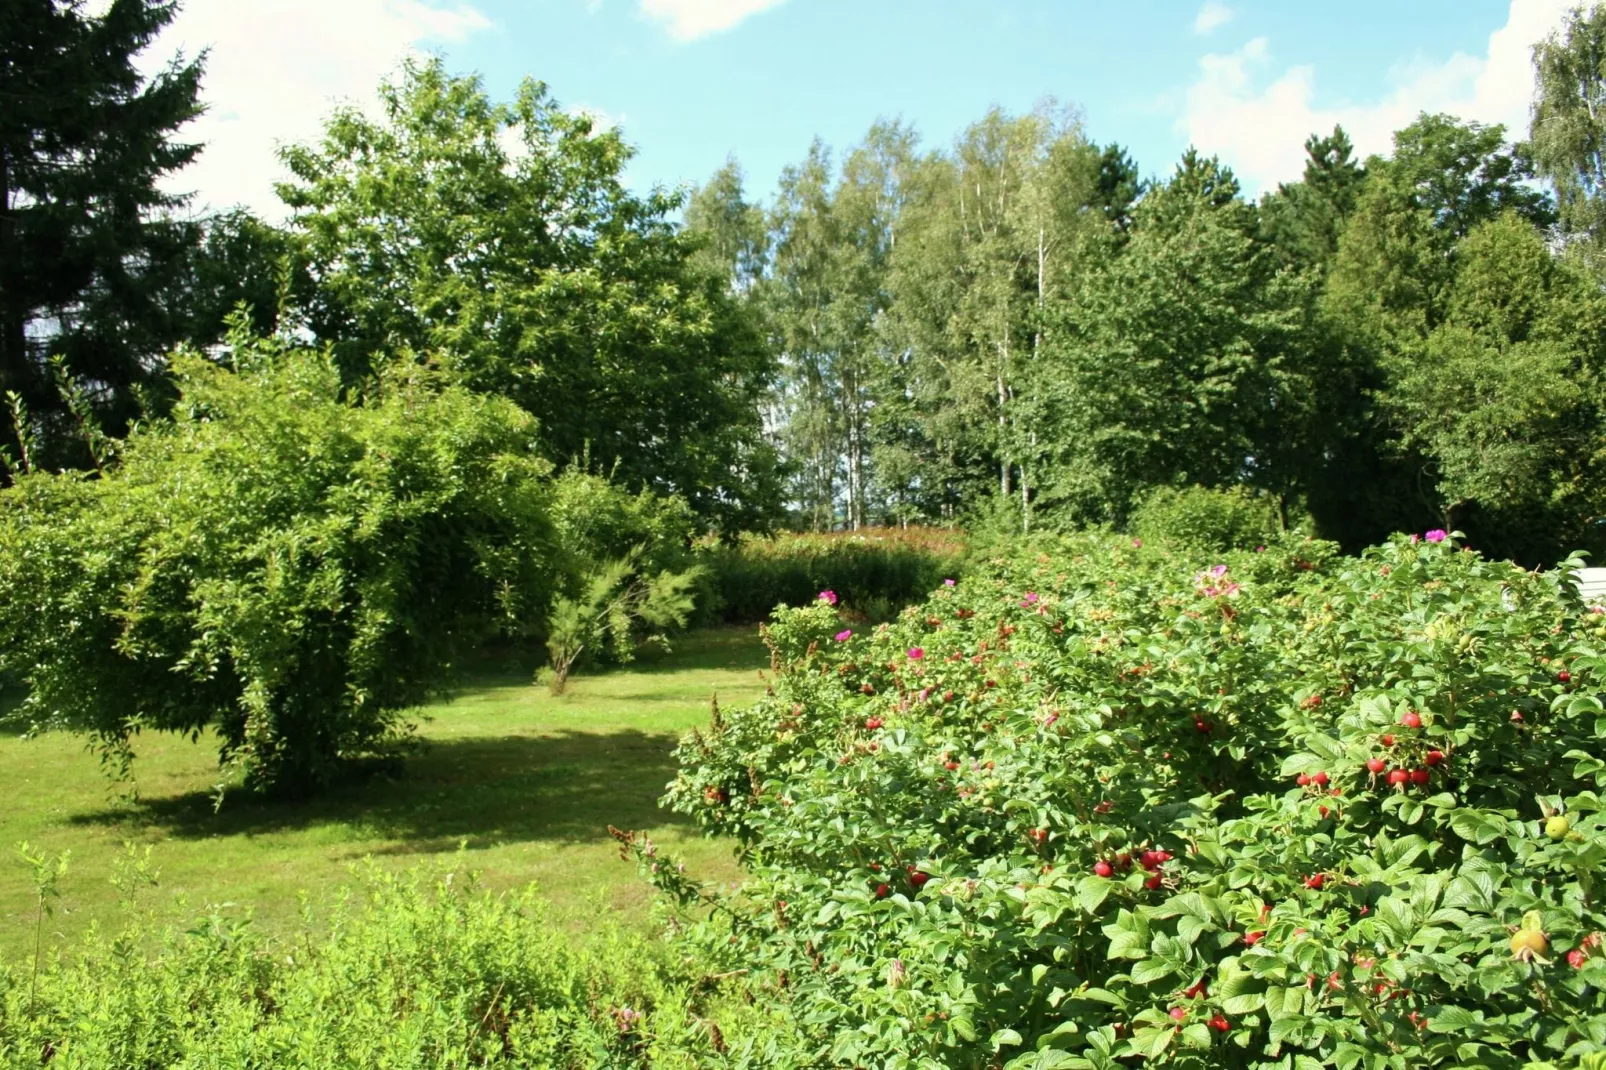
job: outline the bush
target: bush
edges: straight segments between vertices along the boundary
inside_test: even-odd
[[[651,878],[686,904],[713,902],[720,908],[687,930],[707,954],[749,971],[751,993],[796,1024],[767,1065],[985,1068],[1246,1067],[1569,1067],[1606,1049],[1606,925],[1599,874],[1605,872],[1606,616],[1587,613],[1561,575],[1529,573],[1443,543],[1398,539],[1355,560],[1295,537],[1268,543],[1266,551],[1203,556],[1110,538],[1042,539],[905,611],[894,624],[835,640],[841,617],[823,603],[778,613],[770,629],[778,668],[772,695],[686,739],[669,801],[707,827],[739,838],[750,877],[736,895],[711,895],[658,856]]]
[[[0,675],[13,670],[30,689],[23,711],[38,724],[92,732],[109,758],[127,761],[131,736],[146,729],[192,733],[214,726],[222,737],[223,758],[253,786],[298,792],[333,781],[357,759],[389,756],[408,738],[401,714],[443,684],[456,660],[499,630],[521,630],[544,612],[557,583],[550,545],[548,465],[535,454],[533,420],[511,403],[440,385],[423,368],[397,365],[360,396],[343,396],[338,374],[324,354],[235,336],[233,371],[181,354],[173,368],[182,396],[174,421],[138,430],[102,479],[35,473],[0,493]]]
[[[112,937],[92,932],[81,947],[48,963],[35,979],[27,965],[0,963],[0,1063],[7,1066],[156,1067],[371,1067],[690,1068],[709,1064],[728,1041],[699,1014],[723,1009],[721,985],[658,943],[618,932],[582,944],[550,922],[533,889],[499,897],[477,890],[470,875],[452,871],[396,877],[369,867],[354,896],[338,904],[328,918],[305,913],[306,930],[280,943],[243,920],[211,912],[189,929],[154,932],[138,920]],[[733,1044],[743,1044],[744,1022],[762,1016],[737,1006],[723,1013]]]
[[[750,623],[763,620],[778,606],[803,606],[815,601],[822,590],[834,590],[843,609],[863,618],[882,619],[919,600],[946,578],[956,578],[962,570],[965,548],[963,537],[954,531],[930,528],[874,529],[856,533],[794,534],[771,537],[746,536],[733,546],[710,548],[707,559],[717,596],[718,613],[729,623]]]
[[[1134,514],[1130,526],[1133,533],[1145,539],[1172,541],[1182,547],[1208,551],[1253,548],[1273,540],[1282,528],[1277,502],[1270,498],[1255,494],[1240,486],[1225,489],[1192,486],[1184,488],[1160,487],[1151,492]]]
[[[696,530],[696,519],[683,499],[644,491],[632,492],[606,477],[570,467],[552,481],[548,510],[552,525],[554,546],[564,555],[565,584],[571,594],[576,594],[587,576],[603,563],[632,557],[645,572],[684,571],[694,563],[692,545]]]

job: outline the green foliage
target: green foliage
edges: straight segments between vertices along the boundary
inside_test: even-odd
[[[1040,424],[1051,458],[1042,476],[1044,509],[1056,509],[1065,523],[1123,522],[1150,487],[1178,483],[1226,484],[1239,479],[1249,457],[1277,456],[1285,434],[1282,412],[1300,412],[1308,387],[1300,361],[1303,283],[1281,273],[1253,234],[1253,209],[1236,198],[1236,180],[1213,160],[1188,159],[1168,184],[1150,193],[1137,208],[1129,242],[1121,256],[1089,269],[1073,299],[1057,308],[1044,389],[1047,402]]]
[[[751,876],[736,895],[708,893],[657,855],[652,877],[684,903],[718,905],[688,932],[710,955],[749,970],[749,989],[797,1024],[768,1066],[1100,1068],[1124,1066],[1231,1067],[1565,1067],[1606,1049],[1606,917],[1599,876],[1606,864],[1606,704],[1606,617],[1583,610],[1565,573],[1533,573],[1483,558],[1434,532],[1344,559],[1325,544],[1287,537],[1259,552],[1179,553],[1123,538],[1042,538],[988,564],[877,630],[830,641],[840,615],[826,604],[779,612],[769,630],[778,667],[771,696],[687,738],[668,801],[712,830],[737,836]]]
[[[182,353],[173,362],[181,396],[174,420],[141,428],[102,479],[34,473],[0,494],[0,663],[30,688],[23,712],[37,724],[92,732],[107,760],[127,762],[129,737],[145,729],[191,733],[213,726],[221,736],[224,765],[239,768],[247,784],[296,792],[328,783],[358,758],[392,754],[407,736],[401,714],[440,686],[457,659],[500,630],[519,632],[539,617],[556,585],[546,508],[549,466],[535,452],[535,422],[509,402],[476,396],[413,364],[385,368],[365,392],[345,392],[327,354],[250,338],[241,328],[231,340],[231,370]]]
[[[958,533],[939,529],[888,529],[851,533],[747,537],[732,546],[712,547],[705,552],[716,593],[714,603],[727,622],[762,622],[777,606],[805,606],[817,600],[822,591],[832,590],[845,610],[867,617],[883,618],[920,599],[945,579],[958,577],[964,569],[965,541]]]
[[[546,678],[552,694],[562,694],[574,665],[588,649],[605,648],[619,662],[631,661],[638,639],[638,629],[645,626],[651,639],[664,643],[663,631],[684,626],[695,605],[691,590],[699,577],[700,568],[677,573],[666,570],[652,573],[641,570],[636,553],[626,558],[600,562],[581,577],[578,595],[560,594],[554,598],[547,624],[550,663]]]
[[[618,481],[571,466],[552,479],[548,508],[555,547],[565,558],[564,572],[575,581],[603,562],[638,554],[642,568],[648,571],[685,570],[693,562],[692,541],[697,532],[697,521],[684,500],[643,490],[633,491]]]
[[[34,415],[43,465],[87,464],[79,434],[58,392],[47,357],[59,354],[72,377],[97,384],[94,419],[117,433],[139,412],[138,392],[159,377],[160,355],[184,337],[185,322],[172,306],[171,281],[184,273],[202,232],[197,224],[171,216],[184,201],[160,189],[164,179],[193,159],[202,147],[175,138],[181,127],[200,113],[201,62],[179,59],[151,74],[142,73],[140,55],[176,14],[176,5],[158,0],[116,0],[94,17],[79,3],[24,0],[0,8],[0,99],[6,101],[0,143],[0,397],[15,391]],[[0,427],[0,445],[12,450],[18,445],[10,427]]]
[[[716,1060],[728,1041],[702,1014],[721,1009],[732,1043],[755,1043],[764,1014],[728,1005],[718,981],[706,981],[694,964],[673,958],[661,944],[623,935],[602,936],[582,945],[552,923],[532,889],[495,897],[476,887],[472,874],[449,870],[398,877],[370,867],[360,872],[360,884],[323,917],[304,905],[302,934],[279,943],[247,922],[214,910],[190,928],[155,931],[135,919],[117,933],[96,932],[38,975],[38,1000],[30,1000],[28,980],[8,964],[0,965],[0,1061],[3,1065],[263,1067],[479,1066],[616,1070],[647,1066],[689,1069]]]
[[[1293,268],[1325,271],[1336,254],[1339,238],[1353,210],[1365,177],[1365,169],[1352,159],[1353,144],[1341,127],[1336,126],[1329,137],[1310,136],[1304,145],[1307,157],[1301,181],[1282,184],[1261,202],[1261,228],[1275,255]]]
[[[1565,16],[1560,27],[1534,46],[1537,80],[1531,134],[1532,153],[1537,172],[1551,183],[1556,193],[1560,230],[1599,273],[1606,218],[1606,114],[1606,8],[1591,3],[1577,5]]]
[[[1262,496],[1258,497],[1240,486],[1223,489],[1193,486],[1184,488],[1162,487],[1152,492],[1134,513],[1130,530],[1145,539],[1168,540],[1180,546],[1202,551],[1219,551],[1253,548],[1274,540],[1283,527],[1276,501]]]
[[[621,178],[632,152],[617,130],[598,130],[590,118],[561,108],[540,82],[526,80],[510,104],[492,103],[478,78],[452,76],[436,61],[407,65],[399,81],[381,87],[382,115],[377,121],[350,107],[334,113],[320,142],[284,150],[293,181],[279,187],[317,285],[306,317],[318,340],[332,343],[349,382],[361,377],[376,354],[406,351],[437,356],[472,388],[513,399],[538,419],[541,452],[554,463],[594,457],[626,484],[679,494],[706,523],[734,531],[764,525],[778,508],[772,453],[761,433],[757,402],[771,369],[756,329],[721,277],[698,262],[699,241],[680,232],[667,218],[678,198],[659,191],[637,198]]]

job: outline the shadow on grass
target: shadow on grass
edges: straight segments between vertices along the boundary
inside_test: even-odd
[[[657,674],[719,670],[754,672],[770,669],[769,653],[758,637],[757,624],[704,629],[671,638],[669,651],[650,643],[642,646],[627,667],[608,662],[582,661],[573,676],[574,681],[621,672]],[[463,692],[491,686],[528,686],[544,664],[545,650],[506,645],[483,650],[462,666],[458,691]]]
[[[19,715],[25,695],[23,688],[17,685],[8,686],[4,679],[0,677],[0,736],[20,736],[26,733],[31,725]]]
[[[337,825],[350,827],[355,838],[399,841],[387,846],[363,849],[356,854],[422,854],[453,850],[463,840],[471,850],[524,841],[589,842],[607,838],[606,824],[637,828],[689,823],[683,816],[658,808],[657,801],[675,772],[673,736],[625,730],[603,733],[568,732],[430,741],[421,753],[407,761],[400,776],[344,785],[303,802],[276,802],[235,792],[214,814],[211,795],[199,791],[172,797],[145,799],[71,816],[71,824],[120,827],[148,825],[182,838],[268,834]]]
[[[758,638],[757,625],[731,627],[699,632],[672,640],[672,652],[667,653],[653,648],[646,648],[630,666],[632,671],[646,673],[666,673],[693,670],[732,670],[752,672],[770,669],[769,653]]]

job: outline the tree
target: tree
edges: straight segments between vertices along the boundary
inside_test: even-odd
[[[1130,227],[1132,207],[1146,191],[1146,184],[1140,180],[1138,169],[1123,147],[1113,142],[1103,148],[1098,161],[1098,172],[1089,206],[1098,210],[1117,231],[1123,233]]]
[[[951,151],[922,166],[912,187],[890,263],[891,303],[881,332],[890,360],[898,363],[905,412],[898,450],[904,457],[925,453],[925,463],[904,465],[949,498],[932,495],[949,514],[963,501],[978,507],[987,496],[1029,528],[1045,450],[1037,418],[1044,400],[1037,386],[1047,314],[1083,265],[1079,250],[1090,235],[1115,233],[1108,211],[1120,214],[1120,181],[1100,182],[1127,171],[1086,140],[1075,115],[1047,102],[1029,115],[1012,117],[996,109],[961,133]],[[924,428],[919,436],[908,433],[915,423]]]
[[[690,194],[685,207],[686,229],[706,242],[699,256],[711,270],[728,275],[734,293],[745,295],[764,277],[769,254],[766,221],[763,209],[745,199],[742,170],[733,157],[712,176],[707,183]]]
[[[1423,450],[1426,439],[1405,433],[1418,417],[1403,419],[1388,398],[1403,383],[1425,384],[1422,369],[1445,366],[1451,355],[1468,351],[1440,339],[1429,352],[1429,340],[1453,313],[1463,238],[1505,215],[1536,234],[1555,219],[1548,198],[1531,184],[1532,173],[1518,148],[1505,143],[1503,128],[1459,123],[1444,116],[1425,115],[1396,134],[1394,157],[1368,160],[1368,178],[1342,236],[1320,301],[1318,329],[1337,350],[1328,360],[1335,380],[1350,384],[1347,396],[1359,402],[1337,404],[1351,432],[1334,454],[1343,461],[1322,484],[1318,514],[1343,527],[1339,537],[1352,546],[1374,541],[1391,530],[1443,523],[1444,505],[1436,480],[1441,469]]]
[[[915,162],[913,132],[899,124],[877,123],[836,170],[825,147],[816,141],[803,163],[785,170],[771,218],[772,274],[763,301],[783,366],[783,392],[779,400],[787,452],[797,475],[794,495],[812,526],[820,529],[836,522],[839,500],[846,525],[856,529],[868,522],[875,483],[872,417],[884,377],[875,330],[890,301],[886,275]]]
[[[1299,375],[1303,292],[1299,280],[1279,273],[1268,249],[1255,238],[1254,208],[1237,198],[1238,184],[1229,169],[1189,151],[1168,183],[1151,191],[1137,207],[1125,251],[1096,265],[1060,309],[1053,332],[1044,431],[1052,446],[1044,496],[1068,523],[1124,522],[1149,488],[1167,485],[1227,486],[1244,483],[1284,492],[1271,463],[1289,429],[1285,412],[1306,387]]]
[[[1305,143],[1307,158],[1301,181],[1281,184],[1261,201],[1262,233],[1284,263],[1297,269],[1314,269],[1324,273],[1336,254],[1339,236],[1355,207],[1365,176],[1365,169],[1352,158],[1353,145],[1341,127],[1336,125],[1330,137],[1310,136]]]
[[[191,734],[215,728],[226,770],[240,772],[248,785],[294,794],[338,781],[356,760],[387,756],[408,739],[404,712],[438,690],[460,659],[496,634],[532,634],[561,579],[550,541],[551,465],[536,453],[534,420],[511,401],[474,393],[411,361],[387,363],[359,390],[347,389],[328,352],[252,336],[237,316],[227,366],[181,351],[172,362],[180,395],[173,419],[143,423],[101,478],[37,472],[0,491],[0,672],[12,673],[29,688],[24,710],[35,722],[90,732],[110,759],[128,760],[130,736],[144,729]]]
[[[1606,240],[1606,8],[1593,4],[1573,8],[1560,28],[1534,47],[1537,86],[1530,133],[1534,167],[1555,189],[1561,232],[1599,271],[1602,245]]]
[[[701,239],[683,233],[669,219],[680,198],[658,191],[641,198],[626,190],[621,173],[632,152],[617,131],[598,131],[589,118],[564,111],[538,82],[526,80],[510,106],[491,103],[477,78],[452,77],[435,61],[407,64],[399,81],[382,86],[380,119],[343,108],[328,121],[322,142],[284,150],[294,180],[281,186],[317,288],[307,319],[317,338],[331,343],[349,382],[361,380],[375,352],[436,353],[467,385],[513,398],[538,418],[543,452],[555,462],[599,463],[627,484],[682,495],[707,522],[728,531],[767,524],[779,503],[773,454],[763,439],[758,407],[771,367],[752,317],[729,291],[729,282],[696,260]]]
[[[177,4],[158,0],[114,0],[100,18],[85,14],[82,0],[13,0],[0,8],[0,371],[0,395],[14,391],[36,421],[51,465],[81,460],[71,447],[65,404],[55,388],[47,358],[57,354],[94,400],[94,416],[106,429],[120,430],[139,410],[138,392],[160,373],[160,355],[182,337],[183,321],[167,282],[184,267],[200,236],[200,228],[167,215],[184,200],[159,189],[160,180],[193,160],[200,146],[175,141],[175,133],[197,114],[202,61],[178,58],[149,80],[139,73],[133,60],[175,16]]]
[[[1422,460],[1445,528],[1463,528],[1484,547],[1531,562],[1545,561],[1574,548],[1601,546],[1597,517],[1606,516],[1606,322],[1606,308],[1595,286],[1572,265],[1556,260],[1535,227],[1512,212],[1476,227],[1456,248],[1457,269],[1444,322],[1430,334],[1417,360],[1402,368],[1381,399],[1384,411],[1399,434],[1395,447]]]

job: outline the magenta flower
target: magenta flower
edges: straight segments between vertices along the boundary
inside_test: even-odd
[[[1228,570],[1228,566],[1224,564],[1219,564],[1212,567],[1210,571],[1211,575],[1218,578],[1226,574]]]
[[[922,648],[918,647],[913,647],[908,649],[907,654],[908,658],[912,660],[921,660],[924,656],[924,652]]]
[[[830,590],[822,590],[818,596],[818,599],[832,606],[838,605],[838,597],[834,591]]]
[[[1143,545],[1141,538],[1133,538],[1132,543],[1133,548],[1141,548]]]
[[[1028,607],[1034,604],[1038,601],[1038,595],[1034,592],[1027,592],[1020,604],[1024,607]]]
[[[845,629],[834,636],[836,642],[843,642],[849,639],[853,634],[852,629]]]
[[[945,586],[951,587],[955,586],[956,582],[953,578],[945,578],[943,582]]]
[[[1442,529],[1434,529],[1425,533],[1424,538],[1427,542],[1434,543],[1438,543],[1444,541],[1448,536],[1446,531]]]
[[[1257,546],[1255,552],[1259,553],[1262,552],[1266,549],[1264,545],[1259,545],[1261,546]]]

